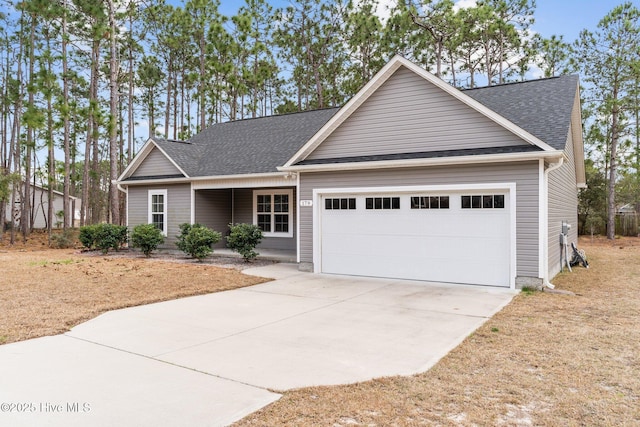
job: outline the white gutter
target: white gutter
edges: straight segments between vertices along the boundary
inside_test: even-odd
[[[112,183],[115,183],[118,190],[125,194],[126,195],[128,195],[128,189],[124,188],[119,181],[115,180],[113,180]]]
[[[550,172],[556,170],[562,166],[564,162],[564,158],[560,157],[557,163],[550,164],[544,173],[544,197],[543,197],[545,217],[543,224],[544,229],[542,235],[545,239],[543,263],[544,265],[544,272],[543,285],[553,290],[555,287],[549,280],[549,255],[548,216],[548,185]]]
[[[152,179],[128,180],[115,181],[119,183],[125,183],[129,185],[160,184],[162,183],[167,184],[178,184],[212,180],[223,181],[228,180],[249,179],[270,178],[268,177],[279,178],[285,178],[291,174],[287,172],[273,172],[271,173],[258,173],[248,174],[226,175],[205,176],[193,177],[164,178]]]
[[[491,163],[536,160],[542,158],[553,160],[562,157],[563,153],[558,150],[553,151],[539,151],[526,153],[508,154],[495,154],[449,157],[428,158],[393,160],[387,160],[355,162],[297,165],[278,167],[278,171],[305,172],[316,172],[342,170],[355,170],[388,168],[430,166],[484,163]]]

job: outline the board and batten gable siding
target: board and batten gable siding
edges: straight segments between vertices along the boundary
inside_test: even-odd
[[[297,208],[296,199],[296,192],[295,188],[283,187],[282,189],[293,189],[293,196],[289,206],[293,209],[292,216],[292,224],[289,225],[293,228],[293,237],[264,237],[257,248],[283,250],[296,251],[296,212]],[[233,223],[244,223],[253,224],[253,189],[234,189],[234,203],[233,210],[234,214]]]
[[[569,233],[569,258],[571,258],[572,251],[570,245],[571,241],[577,244],[578,234],[578,191],[576,181],[576,172],[572,134],[570,129],[565,150],[565,161],[561,167],[549,173],[548,184],[548,258],[549,278],[553,278],[560,271],[562,266],[560,237],[563,221],[568,221],[571,226]]]
[[[228,189],[215,189],[210,190],[199,190],[195,191],[195,222],[221,233],[222,237],[221,241],[214,245],[214,248],[226,248],[226,242],[225,238],[228,234],[229,230],[228,224],[232,222],[232,190]]]
[[[128,213],[128,226],[131,231],[136,225],[148,223],[148,195],[149,190],[156,190],[167,189],[167,204],[168,210],[167,215],[168,227],[167,234],[163,248],[176,249],[175,245],[176,237],[179,233],[179,224],[191,222],[191,189],[190,184],[181,184],[177,185],[128,186],[128,201],[127,205]]]
[[[355,171],[300,173],[300,199],[313,200],[313,189],[364,187],[386,187],[494,183],[516,182],[516,276],[538,277],[539,227],[538,209],[539,197],[539,165],[537,161],[511,163],[412,168]],[[300,263],[313,263],[313,207],[300,207]]]
[[[308,156],[308,160],[350,157],[365,155],[378,155],[496,147],[528,145],[525,141],[498,125],[493,121],[404,67],[401,67],[349,117]]]
[[[135,177],[154,176],[183,174],[179,170],[161,151],[156,148],[154,148],[147,156],[133,173],[131,176]]]

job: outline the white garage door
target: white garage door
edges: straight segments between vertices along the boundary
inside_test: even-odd
[[[334,194],[322,195],[319,208],[321,219],[320,233],[321,271],[326,273],[498,286],[510,286],[510,232],[509,191],[462,192]]]

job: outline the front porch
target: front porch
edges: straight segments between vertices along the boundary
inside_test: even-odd
[[[202,224],[221,233],[223,237],[214,247],[215,253],[233,256],[238,255],[226,248],[226,238],[230,232],[228,224],[244,223],[255,224],[259,226],[263,232],[264,237],[256,250],[261,254],[260,258],[288,262],[297,262],[296,223],[296,188],[292,186],[281,187],[219,188],[202,188],[193,189],[193,198],[194,208],[193,222]]]

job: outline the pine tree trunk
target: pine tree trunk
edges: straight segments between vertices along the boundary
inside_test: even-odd
[[[32,125],[27,125],[26,155],[26,160],[22,203],[21,222],[21,226],[24,243],[30,233],[31,225],[31,163],[34,140],[34,130]],[[30,45],[29,50],[29,85],[33,86],[34,80],[35,46],[35,34],[36,20],[34,14],[31,15],[31,28],[29,41]],[[34,96],[33,91],[29,91],[28,98],[28,103],[31,107],[34,102]]]
[[[116,224],[120,224],[120,210],[118,189],[116,183],[118,176],[119,145],[118,141],[119,101],[118,80],[119,70],[116,32],[117,28],[115,13],[115,5],[113,0],[108,1],[109,16],[110,38],[110,107],[109,134],[109,158],[110,162],[109,183],[109,195],[110,203],[111,223]]]
[[[62,23],[62,43],[61,47],[62,51],[63,83],[63,140],[64,162],[63,193],[63,229],[66,231],[69,226],[73,227],[73,213],[70,208],[70,128],[69,113],[68,109],[69,105],[68,59],[67,56],[67,1],[63,0]]]
[[[607,238],[611,240],[615,239],[615,220],[616,216],[615,193],[615,189],[617,170],[617,154],[619,109],[617,105],[614,105],[612,112],[612,130],[611,135],[610,160],[608,190],[608,217]],[[617,102],[618,88],[614,85],[612,96],[614,102]]]

